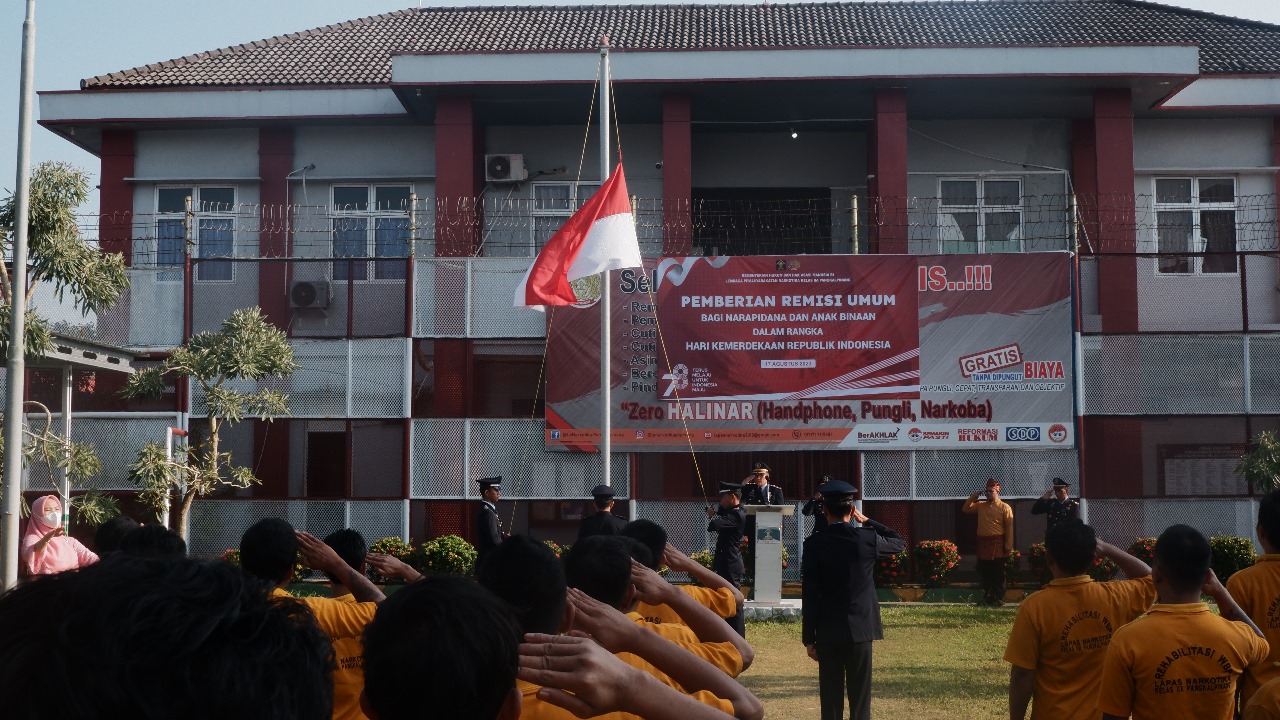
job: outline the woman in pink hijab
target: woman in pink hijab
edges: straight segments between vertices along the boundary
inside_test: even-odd
[[[45,495],[35,500],[31,506],[31,514],[20,547],[21,560],[31,575],[51,574],[86,566],[97,562],[99,557],[77,540],[66,535],[62,523],[62,504],[55,495]]]

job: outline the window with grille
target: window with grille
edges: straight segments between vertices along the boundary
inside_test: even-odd
[[[227,282],[234,280],[234,263],[220,262],[209,258],[229,258],[234,256],[234,234],[236,211],[235,188],[224,186],[188,186],[163,186],[157,188],[154,267],[174,269],[161,272],[158,279],[162,281],[181,281],[187,242],[187,199],[191,198],[192,256],[200,261],[195,264],[195,279],[200,281]]]
[[[1234,178],[1155,178],[1156,243],[1160,257],[1157,264],[1157,272],[1165,274],[1217,274],[1237,272],[1236,186]],[[1194,256],[1187,253],[1210,253],[1203,256]]]
[[[532,182],[532,195],[533,236],[530,255],[536,255],[568,218],[586,202],[601,187],[599,182]]]
[[[1021,180],[1016,178],[942,178],[939,184],[939,212],[938,229],[940,252],[957,254],[974,253],[1023,252],[1023,202]]]
[[[332,278],[336,281],[400,280],[406,279],[407,262],[399,258],[408,258],[410,250],[410,227],[412,186],[408,185],[335,185],[332,189],[331,220],[333,261]]]

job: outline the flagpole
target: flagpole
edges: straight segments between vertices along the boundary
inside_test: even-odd
[[[600,323],[601,437],[600,445],[602,484],[611,487],[611,314],[610,271],[605,269],[600,278]],[[602,186],[608,179],[611,169],[610,136],[610,73],[609,44],[607,36],[602,36],[600,51],[601,60],[600,109],[600,181]]]

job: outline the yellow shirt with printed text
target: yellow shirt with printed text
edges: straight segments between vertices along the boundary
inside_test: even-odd
[[[676,587],[699,603],[723,618],[730,618],[737,614],[737,603],[732,591],[727,588],[712,588],[694,585],[677,585]],[[683,620],[673,608],[665,604],[653,605],[639,601],[635,610],[646,620],[655,624],[671,623],[684,624]]]
[[[742,657],[732,642],[702,642],[691,629],[684,625],[669,623],[660,624],[648,622],[636,612],[627,613],[628,618],[698,657],[703,659],[735,679],[744,670]]]
[[[1116,630],[1107,651],[1098,698],[1097,712],[1143,720],[1231,720],[1234,714],[1236,682],[1245,668],[1263,662],[1269,650],[1267,642],[1255,634],[1246,623],[1226,620],[1211,612],[1205,603],[1173,604],[1156,603],[1144,616]]]
[[[1015,666],[1036,672],[1031,709],[1031,720],[1096,720],[1095,701],[1102,670],[1102,662],[1114,631],[1144,613],[1155,600],[1155,588],[1149,577],[1132,580],[1096,582],[1086,575],[1054,580],[1043,589],[1028,596],[1019,606],[1003,659]]]
[[[1267,554],[1258,557],[1255,565],[1232,574],[1227,581],[1227,590],[1242,609],[1257,625],[1270,645],[1271,650],[1266,662],[1247,670],[1241,682],[1242,700],[1247,702],[1262,684],[1280,676],[1280,669],[1275,663],[1280,662],[1280,554]]]

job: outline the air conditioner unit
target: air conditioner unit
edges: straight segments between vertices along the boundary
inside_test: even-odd
[[[290,307],[305,309],[322,309],[328,307],[330,300],[330,288],[328,281],[300,280],[291,282],[289,295]]]
[[[528,175],[522,154],[494,154],[485,156],[485,178],[487,182],[503,183],[520,182],[526,180]]]

